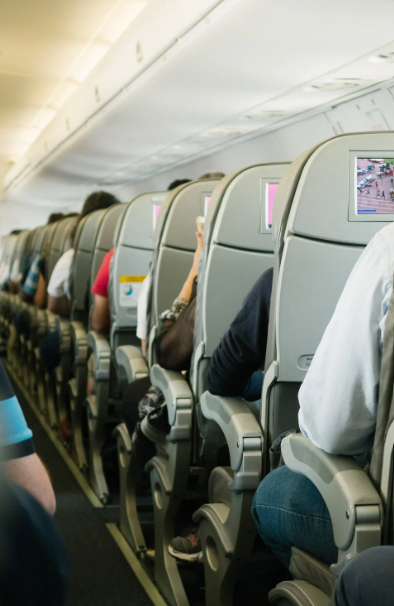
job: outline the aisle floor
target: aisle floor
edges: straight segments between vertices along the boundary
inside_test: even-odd
[[[68,553],[70,570],[69,590],[66,606],[152,606],[151,602],[111,536],[105,524],[117,512],[109,510],[94,508],[84,494],[33,412],[15,384],[15,391],[22,406],[29,426],[33,431],[36,450],[49,471],[56,494],[57,506],[55,521]]]

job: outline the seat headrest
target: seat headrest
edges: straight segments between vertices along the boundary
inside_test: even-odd
[[[196,217],[207,214],[205,210],[211,198],[214,188],[220,179],[213,179],[190,182],[171,191],[168,195],[162,206],[158,219],[155,235],[155,243],[159,241],[165,246],[184,250],[193,251],[196,249]]]
[[[366,245],[377,230],[377,222],[381,228],[394,219],[394,208],[390,202],[390,175],[383,174],[380,179],[378,167],[386,159],[391,159],[394,154],[394,132],[372,132],[341,135],[323,142],[303,154],[293,162],[284,176],[278,189],[273,216],[273,234],[277,243],[283,235],[280,231],[284,225],[292,233],[328,241],[343,242],[349,244]],[[369,185],[361,195],[357,188],[364,174],[368,177]],[[376,184],[385,191],[385,201],[376,196]],[[370,209],[366,211],[364,206]]]
[[[272,164],[261,164],[243,168],[228,175],[217,184],[214,191],[210,202],[204,231],[206,242],[219,244],[240,249],[262,251],[273,251],[273,243],[271,230],[272,218],[271,220],[272,202],[278,184],[290,163],[274,163]]]
[[[159,212],[162,204],[167,195],[167,192],[150,192],[138,196],[126,205],[126,209],[122,218],[119,222],[114,237],[114,244],[123,246],[151,250],[153,249],[153,240],[154,232]]]

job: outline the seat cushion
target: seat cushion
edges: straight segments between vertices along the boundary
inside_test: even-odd
[[[230,506],[231,504],[232,494],[229,487],[234,478],[231,467],[215,467],[210,475],[208,486],[209,503],[222,503]]]
[[[306,580],[319,588],[329,596],[331,596],[336,582],[336,576],[330,572],[329,566],[323,562],[313,557],[307,553],[297,548],[293,547],[292,550],[292,556],[289,570],[295,579]]]

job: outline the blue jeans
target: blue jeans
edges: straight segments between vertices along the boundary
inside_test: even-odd
[[[330,564],[337,561],[338,550],[334,542],[332,526],[328,510],[319,492],[309,479],[302,475],[293,472],[284,466],[273,471],[264,478],[256,492],[253,503],[252,512],[259,533],[263,540],[279,558],[285,566],[289,567],[291,555],[291,546],[297,547],[325,562]]]
[[[335,596],[337,606],[391,606],[394,601],[394,578],[393,574],[394,570],[394,546],[384,546],[369,549],[354,558],[346,567],[340,576],[336,585]]]

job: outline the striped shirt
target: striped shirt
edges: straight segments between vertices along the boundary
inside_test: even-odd
[[[39,267],[40,255],[37,255],[34,260],[31,266],[23,287],[25,293],[33,298],[35,295],[38,287],[39,275]]]
[[[31,430],[28,427],[19,403],[15,395],[2,362],[0,360],[0,459],[3,461],[26,456],[35,453]]]

